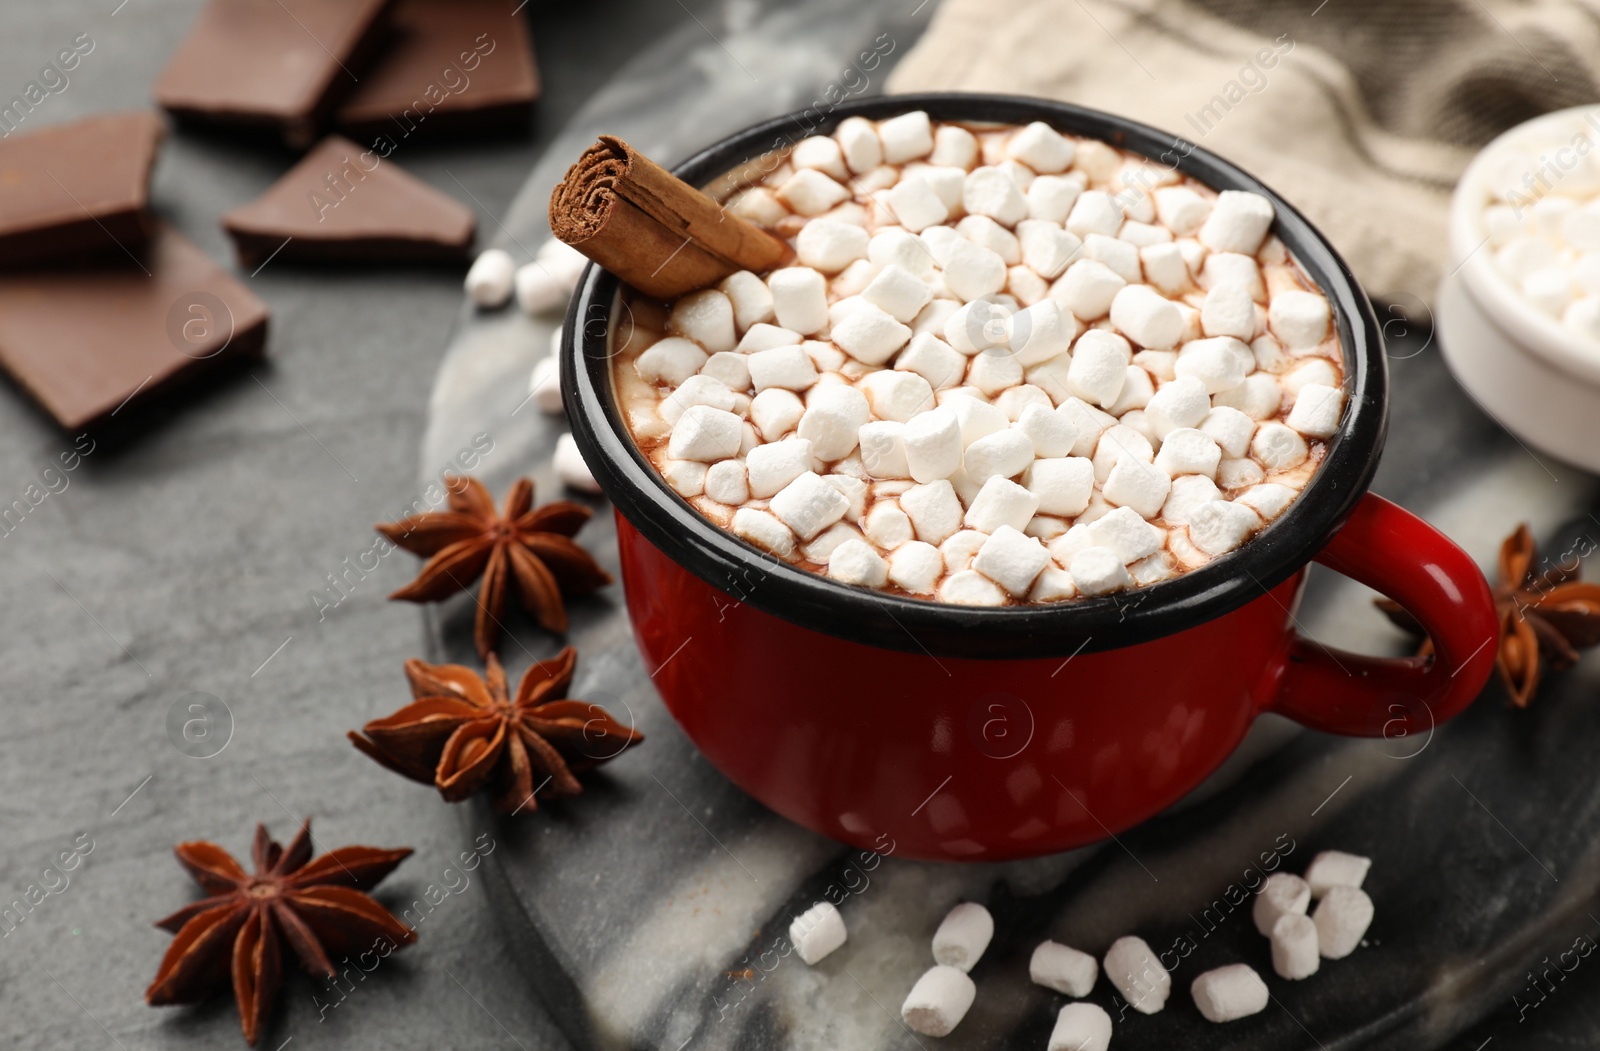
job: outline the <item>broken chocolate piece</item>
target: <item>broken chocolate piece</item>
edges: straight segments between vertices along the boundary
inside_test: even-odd
[[[145,212],[150,174],[164,130],[161,119],[152,113],[137,111],[95,116],[0,139],[0,266],[10,267],[103,256],[125,259],[141,253],[148,235]]]
[[[262,356],[269,314],[263,302],[172,227],[156,221],[145,256],[94,267],[7,275],[0,283],[0,364],[66,429],[74,431],[105,423],[136,397],[141,402],[199,374],[244,357]]]
[[[529,34],[522,18],[511,13],[515,4],[506,0],[398,0],[389,19],[389,31],[378,59],[337,109],[336,122],[349,134],[364,141],[386,138],[397,141],[429,131],[472,132],[526,129],[541,89]]]
[[[339,136],[328,136],[259,198],[226,214],[221,223],[235,242],[243,266],[253,269],[265,260],[401,262],[457,261],[465,258],[474,238],[476,219],[472,210],[399,169],[395,162]]]
[[[211,0],[158,79],[154,91],[159,104],[178,117],[205,122],[275,129],[292,148],[309,147],[324,126],[341,94],[353,88],[382,38],[383,18],[393,0]]]

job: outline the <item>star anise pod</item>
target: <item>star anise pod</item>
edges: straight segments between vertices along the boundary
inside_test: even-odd
[[[209,895],[155,924],[176,934],[145,997],[151,1006],[202,1002],[231,978],[245,1040],[254,1046],[274,1003],[282,979],[282,941],[287,941],[306,971],[317,977],[336,977],[335,956],[370,949],[387,941],[393,949],[415,942],[416,935],[367,893],[413,851],[409,848],[387,849],[350,845],[313,858],[309,818],[286,848],[271,839],[264,825],[257,826],[252,852],[253,876],[219,845],[203,841],[183,842],[175,848],[176,857]]]
[[[524,477],[512,485],[503,515],[497,514],[489,490],[474,478],[453,475],[445,477],[449,510],[423,513],[374,528],[398,546],[428,559],[416,579],[388,597],[422,603],[440,601],[468,587],[481,575],[483,582],[477,598],[474,637],[480,657],[490,654],[498,638],[508,583],[513,584],[523,604],[542,627],[560,635],[569,625],[563,598],[587,595],[612,579],[586,550],[571,539],[592,515],[590,509],[563,499],[533,508],[533,483]]]
[[[432,665],[413,658],[405,666],[415,702],[387,717],[366,723],[365,737],[352,731],[347,735],[357,748],[387,768],[415,780],[436,786],[447,802],[459,802],[487,787],[497,810],[505,814],[537,809],[536,792],[555,799],[578,795],[583,790],[575,775],[612,758],[644,735],[616,721],[600,706],[564,697],[575,670],[576,651],[569,646],[550,661],[533,664],[523,676],[514,699],[510,697],[505,673],[495,654],[488,654],[486,678],[460,665]]]
[[[1537,549],[1528,525],[1523,524],[1503,542],[1499,555],[1498,576],[1493,588],[1500,628],[1497,670],[1515,706],[1527,707],[1541,682],[1541,665],[1547,661],[1552,670],[1564,670],[1577,662],[1579,651],[1600,644],[1600,585],[1580,581],[1580,564],[1559,564],[1548,570],[1537,572]],[[1422,627],[1401,607],[1389,599],[1379,599],[1376,603],[1396,624],[1415,634],[1422,634]],[[1418,653],[1432,654],[1431,640],[1424,638]]]

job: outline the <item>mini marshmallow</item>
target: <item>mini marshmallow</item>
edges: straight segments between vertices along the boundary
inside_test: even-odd
[[[937,547],[919,540],[911,540],[895,548],[888,557],[889,567],[889,580],[897,586],[912,594],[932,594],[937,580],[944,570],[943,560]]]
[[[978,354],[972,360],[966,376],[967,383],[987,396],[993,397],[1008,389],[1021,384],[1024,377],[1023,365],[1007,347],[992,347]]]
[[[890,264],[879,271],[860,293],[862,299],[884,311],[898,322],[909,324],[932,298],[932,289],[913,273],[898,265]]]
[[[808,397],[806,410],[797,427],[798,436],[812,442],[814,455],[822,462],[828,463],[846,456],[856,448],[859,428],[872,417],[865,395],[850,386],[833,385],[814,388]]]
[[[692,461],[668,459],[660,468],[663,477],[675,492],[687,499],[699,495],[703,492],[705,479],[708,472],[706,464]]]
[[[753,497],[765,499],[773,496],[800,476],[812,469],[813,459],[812,443],[804,438],[793,438],[761,445],[751,450],[746,456],[749,490]]]
[[[1015,182],[1007,172],[997,167],[979,167],[965,177],[962,199],[963,206],[969,214],[988,217],[1005,226],[1012,226],[1029,216],[1029,206]]]
[[[756,186],[739,192],[729,202],[728,207],[731,212],[763,227],[770,227],[789,217],[790,212],[776,197],[771,190],[764,187]]]
[[[1275,422],[1267,422],[1259,427],[1251,442],[1251,453],[1269,470],[1286,470],[1297,466],[1307,460],[1308,452],[1305,440],[1291,427]]]
[[[963,570],[951,573],[938,588],[937,595],[939,600],[950,604],[974,606],[1000,606],[1006,602],[1005,592],[997,585],[975,570]]]
[[[1145,407],[1146,418],[1159,439],[1177,429],[1200,427],[1213,410],[1204,381],[1194,376],[1176,377],[1161,386]],[[1250,423],[1252,433],[1254,424]]]
[[[534,316],[559,310],[565,307],[571,295],[571,288],[545,266],[538,262],[531,262],[518,267],[513,278],[514,291],[519,307],[527,314]]]
[[[1282,514],[1298,494],[1297,490],[1288,486],[1274,483],[1252,486],[1237,498],[1238,502],[1251,508],[1266,521],[1272,521]]]
[[[1167,349],[1175,346],[1183,334],[1183,318],[1177,306],[1147,285],[1130,284],[1117,291],[1110,308],[1111,323],[1135,344],[1145,348]]]
[[[859,387],[866,395],[872,411],[877,419],[904,423],[919,413],[933,408],[936,404],[932,387],[924,378],[914,372],[893,370],[872,372],[860,381]]]
[[[909,371],[921,376],[935,391],[957,386],[962,382],[967,362],[966,357],[951,347],[948,343],[929,333],[922,333],[913,336],[907,348],[900,353],[895,360],[894,369]]]
[[[1136,584],[1144,586],[1164,580],[1174,575],[1174,559],[1164,551],[1154,553],[1129,565],[1128,569]]]
[[[709,353],[733,350],[737,341],[732,303],[722,292],[713,288],[686,294],[674,304],[669,317],[669,326],[677,333],[695,341]]]
[[[946,570],[952,573],[971,569],[973,560],[989,538],[988,534],[976,529],[963,529],[952,535],[940,544],[939,548]]]
[[[1028,467],[1023,480],[1026,487],[1038,500],[1038,511],[1045,514],[1075,517],[1085,510],[1093,493],[1094,471],[1092,462],[1085,457],[1066,457],[1037,459]]]
[[[1075,152],[1075,143],[1043,122],[1032,122],[1012,135],[1005,148],[1005,155],[1009,158],[1020,162],[1040,174],[1064,172],[1071,165]]]
[[[805,560],[823,565],[829,565],[834,552],[847,541],[862,541],[862,534],[856,527],[844,522],[839,522],[830,526],[802,547],[801,553]]]
[[[888,581],[888,564],[871,544],[861,540],[849,539],[838,546],[831,552],[828,563],[828,576],[845,584],[880,589]]]
[[[1156,517],[1170,492],[1171,481],[1168,475],[1153,465],[1126,456],[1117,460],[1110,470],[1102,486],[1102,494],[1107,502],[1118,507],[1129,507],[1146,518]]]
[[[1028,594],[1035,579],[1050,561],[1050,555],[1038,539],[1024,534],[1008,525],[1002,525],[984,543],[973,560],[972,567],[1000,585],[1013,596],[1021,598]]]
[[[866,258],[869,239],[867,231],[859,226],[825,218],[818,218],[806,223],[801,229],[795,240],[796,255],[801,263],[827,274],[837,273],[853,262]]]
[[[1045,280],[1053,280],[1061,276],[1082,250],[1083,242],[1075,235],[1050,222],[1028,219],[1018,224],[1018,240],[1023,264]]]
[[[723,504],[734,505],[743,504],[750,496],[745,465],[736,460],[722,460],[708,468],[704,484],[705,495]]]
[[[933,938],[932,949],[935,960],[940,964],[958,968],[963,972],[970,972],[988,945],[994,933],[994,921],[988,910],[981,904],[974,902],[964,902],[955,906],[942,921]]]
[[[833,342],[857,360],[869,365],[883,365],[910,339],[911,329],[881,309],[869,303],[861,302],[847,317],[833,327],[830,335]]]
[[[550,415],[558,415],[564,413],[564,407],[560,383],[559,360],[552,356],[541,359],[536,363],[530,377],[529,391],[530,395],[541,410]]]
[[[1328,360],[1321,358],[1312,358],[1304,360],[1283,376],[1282,383],[1285,394],[1292,398],[1297,397],[1306,386],[1313,384],[1332,387],[1339,385],[1339,373]]]
[[[503,306],[512,295],[516,265],[511,255],[502,249],[492,248],[483,252],[474,260],[464,280],[464,289],[470,300],[477,306],[491,308]]]
[[[738,415],[741,395],[736,394],[719,381],[707,375],[694,375],[688,379],[659,404],[658,411],[667,423],[674,424],[688,408],[698,405],[705,405]]]
[[[755,395],[750,404],[749,417],[767,442],[774,442],[795,428],[804,412],[804,404],[793,392],[779,388],[771,388]]]
[[[782,558],[789,558],[794,552],[794,535],[784,524],[767,511],[745,507],[734,512],[730,527],[732,532],[743,539]]]
[[[858,431],[858,441],[862,462],[869,475],[877,479],[911,478],[903,437],[903,424],[892,421],[873,421],[861,426]]]
[[[1324,958],[1338,960],[1349,955],[1358,947],[1374,916],[1374,906],[1369,896],[1360,888],[1347,886],[1333,886],[1322,898],[1312,915],[1317,930],[1319,954]]]
[[[1065,223],[1066,230],[1084,239],[1091,234],[1114,236],[1120,228],[1124,220],[1123,210],[1111,194],[1096,189],[1079,193]]]
[[[956,397],[949,406],[959,419],[963,444],[969,445],[981,438],[1007,429],[1011,422],[1002,409],[977,397]]]
[[[1068,388],[1073,395],[1088,402],[1105,406],[1114,404],[1126,381],[1131,349],[1122,337],[1102,329],[1093,329],[1083,335],[1075,347],[1067,376]]]
[[[1030,959],[1029,974],[1032,982],[1068,996],[1084,998],[1091,993],[1098,975],[1098,961],[1091,955],[1048,939],[1036,947]]]
[[[868,261],[883,270],[895,266],[924,281],[934,275],[935,261],[927,245],[922,239],[900,228],[885,228],[873,235],[868,245]]]
[[[1030,219],[1044,221],[1060,226],[1064,224],[1077,198],[1084,188],[1084,182],[1077,176],[1041,175],[1030,184],[1026,191]]]
[[[1105,547],[1089,546],[1071,555],[1068,571],[1079,589],[1086,595],[1095,596],[1104,595],[1132,586],[1134,581],[1117,553]],[[1107,955],[1107,974],[1111,976],[1112,957]]]
[[[1309,907],[1312,889],[1304,879],[1289,873],[1279,872],[1268,877],[1257,893],[1252,908],[1252,917],[1255,927],[1262,935],[1270,937],[1278,921],[1282,916],[1292,914],[1304,915]]]
[[[1107,315],[1116,294],[1128,283],[1103,263],[1092,259],[1080,259],[1070,265],[1064,274],[1051,288],[1050,296],[1061,300],[1076,317],[1084,321],[1094,320]]]
[[[1081,1002],[1066,1005],[1061,1008],[1047,1043],[1047,1051],[1107,1051],[1112,1034],[1112,1022],[1106,1011],[1097,1004]]]
[[[901,509],[889,502],[878,502],[865,516],[863,528],[868,539],[882,550],[891,550],[914,538],[914,531],[909,518]]]
[[[1270,932],[1272,962],[1274,970],[1280,977],[1291,980],[1300,980],[1315,974],[1320,966],[1319,940],[1317,926],[1310,916],[1297,913],[1287,913],[1278,917]]]
[[[1162,227],[1129,219],[1123,224],[1118,233],[1118,239],[1126,241],[1141,249],[1152,245],[1169,243],[1173,240],[1171,232]]]
[[[869,483],[855,473],[856,469],[850,462],[854,457],[838,464],[835,472],[824,476],[825,480],[847,498],[849,505],[846,517],[852,520],[859,520],[865,513],[866,500],[870,489]],[[845,473],[848,469],[852,473]]]
[[[788,929],[789,939],[796,949],[801,959],[809,966],[813,966],[844,944],[847,938],[847,933],[842,917],[832,902],[820,901],[795,918]]]
[[[1274,218],[1274,210],[1271,202],[1261,195],[1246,191],[1225,190],[1220,193],[1212,206],[1210,213],[1198,231],[1197,237],[1200,242],[1215,252],[1233,252],[1252,255],[1259,249]]]
[[[1269,993],[1266,985],[1254,969],[1245,964],[1231,964],[1202,973],[1191,983],[1191,994],[1203,1017],[1214,1023],[1227,1022],[1259,1013],[1269,1003]]]
[[[1036,407],[1048,412],[1053,412],[1054,406],[1048,394],[1037,386],[1025,383],[1008,389],[998,394],[992,404],[1003,412],[1015,427],[1024,412],[1029,408]],[[1063,426],[1069,426],[1070,422],[1063,417]]]
[[[1316,855],[1306,869],[1305,877],[1311,896],[1322,898],[1334,887],[1360,888],[1371,866],[1370,858],[1330,849]]]
[[[1155,466],[1166,472],[1169,477],[1175,478],[1181,475],[1200,475],[1210,478],[1214,478],[1221,456],[1221,449],[1215,441],[1201,431],[1191,428],[1178,428],[1167,433],[1154,460]]]
[[[1254,366],[1254,356],[1245,344],[1233,337],[1213,337],[1190,342],[1184,345],[1174,366],[1176,377],[1190,376],[1203,381],[1209,394],[1229,391],[1243,383]]]
[[[1114,942],[1105,955],[1103,966],[1106,976],[1128,1004],[1141,1013],[1154,1014],[1162,1009],[1171,992],[1171,977],[1154,952],[1144,940],[1135,936],[1125,936]],[[1074,578],[1078,576],[1074,568]]]
[[[1219,464],[1216,481],[1223,490],[1234,490],[1250,487],[1263,481],[1266,475],[1258,463],[1248,458],[1223,459]]]
[[[883,163],[883,151],[877,130],[871,121],[858,117],[851,117],[842,122],[835,133],[844,161],[852,173],[860,174],[870,171]]]
[[[752,388],[759,393],[772,387],[795,391],[807,390],[818,381],[818,373],[810,357],[799,344],[755,352],[745,358]]]
[[[971,1007],[976,995],[975,985],[966,972],[954,967],[937,965],[923,974],[910,991],[902,1007],[902,1019],[912,1030],[928,1036],[943,1037],[953,1031]]]
[[[804,168],[798,170],[775,191],[777,198],[799,215],[810,217],[820,215],[850,197],[850,191],[829,176],[817,170]]]
[[[1154,192],[1155,205],[1160,222],[1178,237],[1185,237],[1199,230],[1211,212],[1211,202],[1189,187],[1162,187]]]
[[[1009,267],[1021,263],[1020,245],[1017,236],[988,216],[973,214],[962,218],[956,225],[956,230],[973,243],[997,253]]]
[[[960,419],[956,410],[948,406],[941,406],[910,418],[905,424],[902,434],[906,458],[911,477],[923,484],[947,478],[961,466],[964,446]]]
[[[1344,403],[1344,393],[1341,389],[1320,384],[1308,384],[1301,389],[1285,422],[1290,427],[1309,437],[1328,438],[1337,431]]]
[[[1222,498],[1222,494],[1212,479],[1203,475],[1191,474],[1174,478],[1168,497],[1162,507],[1160,514],[1169,527],[1186,525],[1193,510],[1202,504]]]
[[[1254,435],[1256,424],[1250,417],[1236,409],[1224,406],[1211,410],[1198,425],[1199,429],[1217,443],[1225,457],[1235,458],[1244,456],[1248,450],[1250,440]]]
[[[1250,289],[1253,298],[1259,302],[1266,298],[1260,270],[1253,256],[1235,253],[1217,252],[1205,256],[1199,271],[1201,287],[1208,289],[1224,284],[1241,284]],[[1193,242],[1178,242],[1180,249]],[[1190,268],[1195,269],[1192,262]]]
[[[557,477],[563,485],[588,493],[599,493],[602,489],[590,471],[580,452],[571,434],[563,434],[558,437],[552,460],[552,464]]]
[[[673,426],[668,445],[668,455],[674,459],[710,462],[738,456],[743,437],[742,422],[739,417],[730,412],[704,405],[695,405],[686,410]]]
[[[1241,385],[1214,395],[1213,405],[1235,408],[1255,420],[1267,420],[1277,412],[1281,404],[1282,392],[1277,377],[1264,373],[1248,375]]]
[[[979,155],[979,143],[974,135],[962,127],[951,125],[945,125],[937,130],[934,136],[934,145],[930,160],[933,165],[950,166],[967,169],[975,164]]]
[[[1208,337],[1229,336],[1248,341],[1254,338],[1256,330],[1256,306],[1248,288],[1241,284],[1221,284],[1212,288],[1207,294],[1201,309],[1201,322],[1204,335]]]
[[[1021,265],[1009,266],[1005,292],[1013,297],[1024,307],[1031,306],[1048,299],[1049,283],[1029,268]]]
[[[826,283],[822,274],[807,267],[789,267],[772,272],[767,281],[773,300],[774,313],[779,326],[802,335],[811,335],[821,331],[828,325],[828,305]]]
[[[1192,509],[1187,527],[1189,539],[1204,553],[1215,556],[1235,549],[1263,523],[1251,508],[1224,500],[1214,500]]]
[[[1027,597],[1029,602],[1054,602],[1074,598],[1079,593],[1075,583],[1068,572],[1053,565],[1048,565],[1039,575]]]
[[[1040,365],[1026,369],[1024,375],[1028,384],[1044,391],[1057,407],[1063,407],[1069,400],[1089,408],[1079,399],[1073,398],[1067,380],[1070,369],[1071,357],[1067,354],[1061,354]],[[1079,440],[1083,441],[1083,436],[1080,432]]]
[[[928,114],[923,111],[913,111],[879,122],[877,128],[878,136],[882,143],[884,162],[891,165],[904,163],[927,155],[932,151],[934,144],[932,125]]]
[[[800,344],[802,340],[801,334],[793,330],[766,323],[756,323],[746,331],[734,349],[735,353],[750,354],[769,349]]]
[[[1002,526],[1009,526],[1020,533],[1027,525],[1038,508],[1039,498],[1027,489],[1005,477],[993,476],[984,482],[965,513],[963,523],[968,527],[992,534]]]
[[[965,303],[1000,291],[1005,285],[1007,271],[1003,258],[995,252],[964,240],[948,254],[943,266],[943,278],[946,288]]]
[[[1075,170],[1091,181],[1097,183],[1109,182],[1123,163],[1122,155],[1115,149],[1103,142],[1096,140],[1078,141],[1078,148],[1074,163]]]
[[[1035,448],[1029,434],[1019,429],[1003,428],[979,438],[967,445],[963,459],[963,467],[974,482],[980,484],[992,477],[1011,478],[1022,472],[1034,460]]]
[[[1016,429],[1028,436],[1032,444],[1033,455],[1043,458],[1064,457],[1070,454],[1077,441],[1077,433],[1070,416],[1053,408],[1038,404],[1029,404],[1019,415],[1014,425]]]
[[[849,509],[849,500],[814,471],[806,471],[771,498],[770,511],[802,540],[808,540],[843,517]]]
[[[918,540],[937,546],[961,529],[964,510],[949,480],[940,479],[917,485],[906,491],[899,499],[900,506],[912,521]]]
[[[1142,273],[1152,286],[1167,294],[1179,294],[1191,286],[1190,272],[1180,249],[1174,244],[1164,243],[1142,247],[1139,252]]]
[[[846,167],[840,145],[836,140],[825,136],[812,136],[798,142],[788,156],[790,161],[796,168],[815,168],[840,181],[848,180],[850,174]]]
[[[665,383],[676,388],[697,372],[708,362],[708,355],[693,341],[680,337],[666,337],[639,354],[634,363],[635,370],[641,378],[651,383]]]
[[[1113,236],[1091,233],[1083,238],[1083,254],[1089,259],[1102,263],[1126,282],[1131,284],[1143,281],[1137,247]]]
[[[921,176],[911,175],[902,179],[891,188],[881,194],[880,198],[890,216],[909,232],[916,233],[931,228],[937,228],[949,218],[949,209],[929,181]]]
[[[1277,293],[1272,297],[1268,312],[1268,322],[1272,332],[1285,346],[1294,349],[1310,349],[1322,343],[1327,336],[1331,317],[1329,302],[1323,295],[1309,291],[1290,290]]]
[[[1146,521],[1144,517],[1128,507],[1119,507],[1088,525],[1088,537],[1091,545],[1108,549],[1117,554],[1124,564],[1130,564],[1161,549],[1165,541],[1164,531]]]
[[[1147,434],[1147,438],[1155,439],[1154,429],[1145,422],[1142,410],[1154,395],[1154,385],[1148,372],[1136,365],[1128,365],[1125,369],[1124,383],[1115,401],[1105,408],[1108,413],[1119,418],[1125,424]]]

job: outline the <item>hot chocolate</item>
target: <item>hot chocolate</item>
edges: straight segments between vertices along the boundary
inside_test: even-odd
[[[1217,192],[1161,164],[1036,123],[1023,127],[963,126],[913,112],[876,122],[851,117],[832,136],[805,139],[727,201],[727,209],[788,241],[794,261],[762,274],[744,271],[666,304],[635,296],[615,337],[614,382],[632,435],[668,485],[711,521],[774,555],[845,583],[981,606],[1058,601],[1149,585],[1204,564],[1245,542],[1286,510],[1315,471],[1344,412],[1344,374],[1329,302],[1272,233],[1273,205],[1252,192]]]

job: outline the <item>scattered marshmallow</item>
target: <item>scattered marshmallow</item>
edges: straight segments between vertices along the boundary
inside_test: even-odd
[[[1374,916],[1374,906],[1369,896],[1358,887],[1334,886],[1322,898],[1312,915],[1317,932],[1319,953],[1323,958],[1338,960],[1350,955],[1361,942]]]
[[[1127,1003],[1137,1011],[1148,1015],[1160,1012],[1171,993],[1171,976],[1147,943],[1137,936],[1125,936],[1116,940],[1107,951],[1103,964],[1105,974]]]
[[[926,1036],[943,1037],[952,1032],[965,1016],[975,999],[976,988],[970,977],[960,969],[944,965],[936,965],[921,976],[910,991],[902,1007],[902,1020],[913,1030]]]
[[[789,938],[802,960],[809,966],[813,966],[843,945],[847,938],[847,931],[839,910],[830,902],[820,901],[794,919],[789,928]]]
[[[563,485],[588,493],[599,493],[602,489],[590,471],[580,452],[571,434],[563,434],[558,437],[552,460],[552,464],[557,477]]]
[[[1256,1014],[1265,1009],[1269,1001],[1269,992],[1265,983],[1254,969],[1244,963],[1223,966],[1203,973],[1191,983],[1191,995],[1202,1016],[1214,1023],[1223,1023]]]
[[[541,359],[536,363],[530,378],[529,393],[540,410],[550,415],[559,415],[564,413],[564,403],[560,384],[559,365],[558,359],[552,356]]]
[[[1291,980],[1300,980],[1315,974],[1320,966],[1319,939],[1316,923],[1311,917],[1301,913],[1284,913],[1278,917],[1269,932],[1273,969],[1280,977]]]
[[[531,317],[564,309],[571,295],[572,289],[540,262],[535,261],[523,265],[516,270],[513,279],[515,297],[520,308]]]
[[[1371,865],[1370,858],[1335,850],[1319,852],[1307,867],[1305,877],[1311,895],[1318,898],[1324,897],[1335,887],[1361,888]]]
[[[942,921],[933,938],[932,947],[934,959],[940,964],[958,968],[963,972],[970,972],[987,947],[994,933],[994,922],[990,913],[981,903],[963,902],[954,907]]]
[[[1057,942],[1048,940],[1038,945],[1031,956],[1029,970],[1031,981],[1065,995],[1080,998],[1090,995],[1098,976],[1098,961],[1091,955]]]
[[[464,288],[471,301],[479,307],[492,308],[503,306],[512,296],[516,265],[510,254],[502,249],[492,248],[484,251],[474,260],[464,280]]]
[[[1060,1010],[1047,1043],[1047,1051],[1107,1051],[1112,1033],[1112,1022],[1108,1013],[1097,1004],[1081,1002],[1064,1005]]]
[[[1266,879],[1257,894],[1252,907],[1252,916],[1255,927],[1263,936],[1270,936],[1279,918],[1288,914],[1304,914],[1308,909],[1311,897],[1311,888],[1304,879],[1289,873],[1280,872],[1273,874]]]

